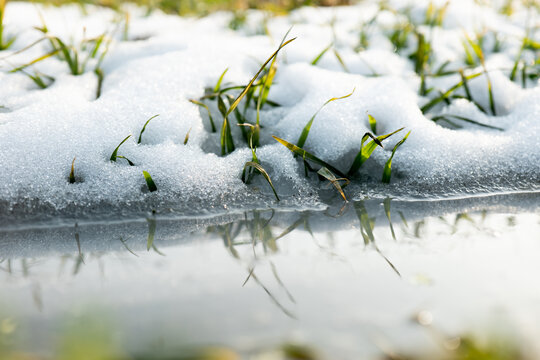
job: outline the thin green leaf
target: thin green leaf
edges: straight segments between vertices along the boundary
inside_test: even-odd
[[[369,157],[370,157],[378,145],[382,147],[382,141],[393,135],[398,132],[404,129],[402,127],[394,132],[376,137],[372,134],[368,132],[362,137],[361,146],[360,150],[356,156],[348,172],[348,175],[351,176],[358,171],[358,170]],[[365,141],[369,138],[373,139],[369,143],[364,146]]]
[[[155,114],[157,115],[154,115],[147,120],[140,132],[139,138],[138,139],[137,144],[140,144],[142,140],[142,136],[146,128],[146,127],[150,121],[158,116],[159,116],[159,114]]]
[[[374,133],[372,134],[376,134],[377,132],[376,127],[377,129],[377,122],[375,118],[372,115],[368,114],[368,118],[371,130]]]
[[[220,91],[221,85],[225,75],[228,71],[228,68],[226,68],[221,75],[218,80],[213,90],[215,92],[213,93],[218,93]]]
[[[318,109],[305,126],[301,134],[297,143],[297,146],[301,148],[303,147],[306,141],[310,131],[313,122],[318,113],[328,104],[331,102],[338,100],[344,99],[349,97],[354,93],[355,89],[356,88],[354,88],[351,93],[348,94],[340,97],[335,97],[328,100]]]
[[[211,130],[212,132],[216,132],[216,128],[212,117],[211,114],[209,107],[205,104],[197,100],[192,99],[188,100],[192,103],[204,108],[205,108],[208,113],[209,120],[211,125]]]
[[[390,182],[391,174],[391,167],[393,158],[398,148],[405,142],[408,137],[410,133],[410,130],[404,137],[404,138],[399,141],[394,147],[392,151],[392,153],[390,157],[387,161],[384,168],[383,172],[382,181],[384,183],[388,183]]]
[[[129,139],[132,135],[129,135],[123,140],[122,141],[116,148],[113,152],[110,158],[110,161],[116,162],[117,160],[117,154],[118,150],[123,143]]]
[[[346,203],[348,201],[340,184],[339,181],[345,181],[346,185],[350,183],[349,179],[343,178],[336,178],[336,177],[328,168],[324,167],[322,167],[317,173],[321,176],[327,179],[337,190],[340,194]]]
[[[437,116],[432,118],[432,120],[436,122],[440,120],[444,120],[448,121],[447,118],[448,117],[454,118],[460,120],[473,124],[483,127],[484,127],[500,131],[504,131],[504,129],[502,128],[486,124],[461,116],[448,114],[443,115]]]
[[[317,65],[317,64],[328,50],[329,50],[333,47],[333,43],[332,43],[324,49],[312,60],[311,65]]]
[[[306,160],[311,161],[319,165],[326,167],[331,171],[341,177],[346,178],[343,172],[312,154],[287,141],[277,137],[273,135],[273,138],[284,146],[288,148],[290,151]]]
[[[288,44],[295,40],[297,38],[293,38],[281,44],[277,50],[270,56],[255,75],[244,89],[236,99],[231,105],[227,112],[226,116],[228,116],[238,105],[242,99],[246,94],[249,90],[255,81],[266,66],[273,58],[277,56],[280,50]]]
[[[50,57],[58,53],[58,51],[60,50],[56,49],[52,51],[33,60],[28,63],[27,63],[12,70],[9,72],[14,73],[20,71],[26,68],[27,67],[37,63]]]
[[[184,141],[184,143],[182,144],[187,145],[188,141],[189,141],[189,137],[191,129],[191,127],[186,134]]]
[[[103,82],[104,78],[104,74],[102,69],[100,68],[96,68],[94,71],[95,75],[96,74],[98,81],[96,89],[96,99],[98,99],[101,95]]]
[[[470,75],[465,77],[466,80],[463,80],[453,86],[441,95],[438,97],[433,99],[421,108],[422,113],[426,113],[428,111],[440,102],[446,99],[455,91],[461,87],[464,86],[464,81],[469,80],[470,80],[479,76],[483,74],[481,73],[475,73],[477,74]]]
[[[146,181],[149,191],[152,192],[157,191],[157,187],[154,182],[151,176],[148,172],[143,170],[143,175]]]
[[[223,121],[221,132],[220,141],[221,149],[221,153],[223,156],[234,151],[235,149],[234,141],[233,140],[230,126],[227,117],[225,117]]]
[[[247,166],[248,167],[252,167],[256,169],[259,173],[261,173],[268,183],[272,189],[273,192],[278,202],[279,201],[280,201],[279,197],[270,178],[268,174],[265,170],[259,163],[253,162],[246,162],[245,166],[244,167],[244,172]]]
[[[118,155],[117,158],[120,158],[126,160],[130,166],[135,166],[135,164],[130,160],[126,157],[121,155]]]
[[[350,72],[338,50],[334,48],[333,52],[336,58],[341,66],[346,73]]]

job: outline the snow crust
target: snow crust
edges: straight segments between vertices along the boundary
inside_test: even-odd
[[[373,18],[379,8],[372,1],[341,8],[302,8],[285,17],[267,18],[262,12],[250,12],[245,26],[236,32],[226,27],[232,15],[222,12],[201,19],[185,18],[131,8],[127,40],[122,40],[123,18],[111,10],[87,6],[85,15],[77,5],[58,8],[10,2],[6,10],[6,36],[18,35],[13,47],[0,53],[0,215],[6,217],[29,213],[97,213],[113,209],[127,211],[171,208],[183,213],[212,212],[230,208],[276,205],[271,190],[261,177],[248,186],[239,179],[245,162],[252,160],[249,148],[241,144],[240,128],[232,128],[239,147],[231,155],[219,156],[219,131],[212,134],[206,112],[188,101],[203,96],[205,87],[213,86],[224,69],[229,67],[224,83],[245,84],[277,46],[281,38],[292,25],[291,37],[298,38],[281,52],[276,80],[269,97],[281,107],[264,107],[261,117],[262,139],[257,154],[287,206],[319,205],[327,192],[335,193],[313,177],[305,179],[303,166],[287,149],[273,140],[271,134],[295,143],[308,120],[327,99],[355,91],[351,97],[331,103],[317,115],[304,148],[346,172],[359,149],[363,133],[370,131],[367,112],[378,120],[378,133],[383,134],[403,127],[412,134],[394,156],[392,184],[380,184],[382,169],[395,143],[403,137],[405,131],[387,140],[364,165],[346,191],[350,198],[378,197],[427,198],[469,195],[488,192],[540,189],[540,89],[537,82],[529,81],[525,88],[508,78],[531,16],[530,11],[519,7],[509,18],[473,1],[458,0],[450,2],[442,28],[424,29],[432,37],[434,69],[450,60],[454,69],[464,64],[463,34],[495,30],[503,40],[501,52],[485,54],[498,116],[486,115],[467,99],[436,105],[433,113],[458,115],[504,129],[500,131],[462,122],[459,130],[428,119],[419,109],[430,100],[417,94],[420,80],[407,56],[417,48],[413,37],[399,56],[385,34],[404,18],[403,12],[408,8],[412,18],[424,16],[429,1],[390,1],[397,12],[381,11],[368,29],[369,48],[355,52],[363,24]],[[113,39],[102,66],[105,75],[100,98],[96,99],[97,76],[90,70],[79,76],[70,75],[65,63],[54,56],[27,68],[56,78],[47,89],[39,89],[24,73],[9,71],[50,51],[46,40],[21,53],[15,53],[43,36],[33,28],[42,25],[43,18],[51,34],[72,43],[107,32]],[[489,105],[486,76],[479,76],[468,83],[475,100],[487,109]],[[460,81],[459,74],[429,79],[429,86],[444,91]],[[310,62],[333,41],[349,71],[345,71],[330,50],[315,67]],[[118,152],[136,163],[135,167],[120,159],[115,163],[109,161],[112,151],[129,133],[133,135]],[[159,190],[149,194],[142,171],[150,172]],[[145,121],[154,114],[161,114],[148,124],[141,145],[135,142]],[[76,184],[68,183],[71,162],[75,156]],[[222,122],[216,107],[211,105],[218,130]],[[190,130],[189,142],[184,146],[185,135]],[[263,23],[271,36],[263,34]]]

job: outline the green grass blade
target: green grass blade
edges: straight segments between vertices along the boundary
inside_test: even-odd
[[[118,155],[117,158],[123,159],[127,161],[130,166],[135,166],[135,164],[130,160],[126,157],[121,155]]]
[[[211,113],[209,107],[205,104],[197,100],[192,99],[188,100],[192,103],[204,108],[205,108],[208,114],[209,119],[211,126],[211,130],[212,132],[216,132],[216,129],[215,124],[211,115]]]
[[[143,175],[146,181],[149,191],[152,192],[157,191],[157,187],[154,182],[151,176],[148,172],[143,170]]]
[[[283,139],[273,136],[273,138],[281,144],[289,149],[290,151],[306,160],[308,160],[327,168],[334,173],[343,178],[346,178],[345,174],[333,166],[324,161],[320,159],[314,155]]]
[[[146,127],[150,121],[160,115],[158,114],[156,114],[148,119],[141,130],[139,136],[137,143],[138,144],[140,144],[142,140],[142,136],[146,128]]]
[[[372,134],[368,132],[362,137],[361,146],[360,150],[356,156],[348,172],[348,176],[351,176],[358,171],[358,170],[363,164],[373,153],[377,146],[382,146],[382,141],[393,135],[398,132],[404,129],[402,127],[394,132],[376,137]],[[369,138],[373,139],[369,143],[364,146],[365,141]]]
[[[382,181],[384,183],[390,183],[391,173],[391,167],[393,158],[398,148],[405,142],[408,137],[410,133],[410,130],[404,137],[404,138],[399,141],[394,147],[392,151],[392,153],[390,157],[387,161],[384,168],[383,172]]]
[[[333,43],[332,43],[324,49],[312,60],[311,65],[317,65],[317,64],[321,59],[327,51],[328,51],[333,47]]]
[[[505,129],[498,127],[482,123],[462,116],[447,114],[439,116],[432,118],[432,121],[444,120],[448,121],[447,118],[448,117],[454,118],[466,122],[479,126],[496,130],[500,131],[504,131]]]
[[[104,73],[102,69],[100,68],[96,68],[94,71],[98,81],[96,89],[96,99],[98,99],[101,95],[104,77]]]
[[[221,148],[221,153],[223,156],[234,151],[235,149],[234,141],[233,140],[230,125],[228,119],[225,117],[223,121],[221,132],[220,140]]]
[[[470,75],[465,77],[466,80],[463,80],[453,86],[441,95],[438,97],[433,99],[421,108],[422,113],[425,113],[442,101],[443,101],[449,97],[455,91],[461,87],[464,86],[464,81],[469,80],[470,80],[479,76],[483,74],[481,73],[475,73],[477,74]]]
[[[513,67],[511,71],[510,78],[511,81],[514,81],[518,68],[519,63],[521,59],[522,54],[527,44],[527,37],[524,37],[521,48],[520,49],[516,57]]]
[[[75,156],[72,162],[71,169],[69,177],[69,183],[71,184],[75,183],[76,179],[75,181],[74,168],[74,163],[76,159],[76,157]]]
[[[339,181],[345,181],[346,185],[350,183],[349,179],[343,178],[336,178],[334,174],[329,170],[325,167],[322,167],[317,173],[321,176],[330,181],[333,186],[335,187],[340,194],[346,203],[347,202],[348,202],[341,185],[340,186]]]
[[[375,118],[371,115],[368,114],[368,118],[370,126],[370,128],[373,134],[376,134],[377,132],[376,127],[377,129],[377,122]]]
[[[242,99],[246,94],[249,90],[260,74],[264,69],[268,63],[273,60],[274,57],[276,57],[281,49],[296,39],[297,38],[293,38],[281,44],[277,50],[270,56],[255,75],[244,89],[236,99],[231,105],[226,114],[227,117],[238,105]]]
[[[262,87],[259,92],[259,97],[257,105],[257,124],[259,124],[259,112],[261,108],[265,105],[274,79],[277,72],[277,65],[276,67],[277,56],[274,56],[270,64],[269,68],[268,73],[265,77]],[[289,34],[292,29],[292,26],[285,34],[282,39],[280,43],[280,47],[282,46]]]
[[[117,153],[121,145],[131,137],[133,135],[129,135],[124,139],[122,141],[116,148],[113,152],[110,158],[110,161],[116,162],[118,157]]]
[[[227,108],[223,99],[221,95],[219,96],[218,97],[218,109],[224,118],[226,118],[228,114],[227,113]]]
[[[214,93],[218,93],[220,91],[221,85],[225,75],[228,72],[228,68],[226,68],[221,75],[218,80],[213,90]]]
[[[244,172],[246,168],[247,167],[252,167],[258,171],[260,173],[261,173],[272,189],[273,192],[278,202],[280,201],[280,199],[270,178],[268,174],[265,170],[259,163],[253,162],[246,162],[245,166],[244,167]]]
[[[186,134],[183,144],[186,145],[187,145],[187,144],[189,140],[190,132],[192,128],[190,128]]]
[[[56,49],[52,51],[33,60],[28,63],[27,63],[12,70],[9,72],[14,73],[20,71],[26,68],[50,57],[58,53],[59,51]]]
[[[301,148],[303,147],[306,141],[310,131],[313,122],[318,113],[328,104],[331,102],[338,100],[344,99],[349,97],[354,93],[355,89],[356,88],[354,88],[351,93],[348,94],[340,97],[335,97],[328,100],[318,109],[305,126],[297,142],[297,146]]]
[[[349,73],[350,72],[344,61],[342,57],[338,51],[337,49],[333,49],[333,51],[334,55],[345,72]]]

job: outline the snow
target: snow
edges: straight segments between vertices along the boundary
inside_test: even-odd
[[[277,108],[265,107],[261,116],[261,146],[256,152],[272,179],[284,206],[321,206],[321,192],[330,191],[314,177],[305,178],[303,166],[287,149],[273,140],[271,134],[295,143],[309,118],[327,99],[355,91],[351,97],[328,104],[315,119],[305,149],[346,172],[359,149],[362,135],[369,130],[367,112],[376,118],[380,135],[403,127],[412,133],[393,159],[392,184],[380,184],[383,167],[395,143],[405,135],[405,131],[385,141],[385,150],[377,149],[345,191],[353,200],[366,197],[435,198],[468,195],[489,192],[538,191],[540,182],[540,90],[537,82],[529,81],[525,89],[507,78],[531,18],[530,10],[519,8],[509,18],[473,1],[451,1],[442,28],[419,28],[434,41],[434,70],[450,59],[450,70],[464,66],[463,34],[496,30],[504,40],[500,53],[485,53],[498,116],[486,115],[465,98],[433,108],[433,113],[458,115],[504,129],[500,131],[461,122],[462,128],[453,129],[428,119],[419,108],[429,100],[418,95],[420,79],[407,55],[416,49],[414,36],[399,56],[386,36],[394,24],[403,22],[407,7],[413,19],[423,17],[429,1],[394,1],[389,4],[402,12],[382,11],[369,28],[369,47],[357,53],[360,28],[378,12],[373,2],[338,8],[302,8],[285,17],[266,18],[262,12],[250,12],[245,26],[236,32],[227,28],[231,14],[221,12],[201,19],[185,18],[129,7],[128,41],[122,41],[125,17],[108,9],[86,6],[86,15],[79,6],[49,7],[11,1],[6,8],[6,36],[18,35],[13,47],[0,53],[0,205],[0,215],[4,218],[33,214],[94,214],[173,210],[182,214],[211,213],[234,208],[276,206],[270,187],[259,176],[251,186],[239,180],[245,162],[251,160],[251,150],[241,143],[240,128],[232,127],[238,149],[228,156],[219,156],[219,133],[211,133],[206,112],[188,101],[203,96],[205,87],[212,86],[226,67],[225,83],[246,84],[259,66],[276,48],[282,36],[294,24],[290,37],[298,37],[281,52],[276,80],[268,98],[282,105]],[[97,78],[92,70],[98,60],[89,60],[85,74],[71,76],[65,63],[53,56],[28,68],[56,78],[52,86],[40,90],[24,73],[9,71],[50,51],[46,40],[27,50],[16,53],[44,35],[33,28],[43,26],[41,17],[53,35],[77,45],[83,39],[107,33],[113,40],[101,66],[105,74],[101,96],[96,100]],[[468,83],[474,98],[483,108],[490,108],[486,77],[481,75]],[[444,91],[460,81],[459,75],[431,78],[428,85]],[[310,62],[333,41],[350,73],[345,71],[330,50],[315,67]],[[129,133],[133,135],[118,151],[136,164],[132,168],[121,158],[114,164],[108,159],[114,149]],[[159,190],[149,194],[142,171],[150,172]],[[141,145],[135,142],[147,118],[160,114],[148,124]],[[68,183],[71,162],[75,156],[76,184]],[[215,105],[210,104],[217,127],[221,128],[221,118]],[[271,37],[261,33],[264,18]],[[467,71],[467,75],[482,71],[479,67]],[[523,59],[538,56],[525,51]],[[189,142],[184,146],[184,138],[190,130]]]

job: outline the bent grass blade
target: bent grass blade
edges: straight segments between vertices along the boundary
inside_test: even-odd
[[[483,74],[481,73],[477,73],[472,75],[467,76],[461,81],[449,89],[438,97],[433,99],[421,108],[422,113],[425,113],[442,101],[443,101],[452,95],[452,93],[461,87],[465,85],[467,80],[470,80],[479,76]]]
[[[225,75],[228,71],[228,68],[226,68],[220,76],[213,90],[215,92],[213,93],[218,93],[220,91],[221,85]]]
[[[390,157],[385,164],[383,172],[382,181],[384,183],[390,183],[391,173],[391,167],[393,158],[397,150],[407,139],[410,134],[410,130],[404,137],[404,138],[397,143],[394,147],[392,151],[392,153]]]
[[[110,161],[116,162],[118,157],[117,153],[121,145],[129,139],[132,135],[128,135],[125,139],[122,140],[120,144],[116,147],[112,154],[110,158]]]
[[[279,138],[275,136],[272,136],[274,139],[287,148],[292,152],[297,155],[301,157],[305,160],[308,160],[327,168],[334,173],[343,178],[346,178],[345,174],[338,169],[303,149],[283,139]]]
[[[142,140],[142,136],[146,128],[146,127],[150,121],[160,115],[158,114],[156,114],[148,119],[141,130],[139,136],[137,143],[138,144],[140,144]]]
[[[301,148],[303,147],[307,139],[312,125],[315,118],[318,114],[325,106],[334,101],[344,99],[349,97],[353,95],[355,88],[354,88],[351,93],[348,94],[340,97],[335,97],[328,100],[318,109],[308,122],[303,129],[298,141],[297,142],[297,146]]]
[[[208,106],[202,102],[194,99],[190,99],[189,101],[194,104],[204,108],[207,111],[209,119],[211,126],[211,130],[213,133],[216,132],[216,128],[215,124],[211,115],[211,112]]]
[[[272,189],[273,192],[278,202],[280,201],[280,199],[270,178],[270,177],[264,168],[258,163],[252,161],[250,162],[246,162],[245,166],[244,167],[244,174],[247,167],[251,167],[255,169],[260,173],[261,173]]]
[[[328,51],[333,47],[333,43],[332,43],[324,49],[312,60],[311,65],[315,66],[315,65],[319,64],[318,63],[327,51]]]
[[[242,99],[244,97],[265,67],[272,61],[274,57],[276,57],[281,49],[296,39],[297,38],[293,38],[281,44],[277,50],[270,56],[255,75],[244,89],[231,105],[226,114],[228,116],[238,105]]]
[[[362,138],[361,144],[361,148],[354,160],[349,170],[348,175],[350,176],[357,172],[358,170],[363,164],[373,153],[377,146],[382,146],[382,141],[404,129],[402,127],[394,132],[376,137],[372,134],[368,132]],[[369,138],[373,139],[369,143],[364,146],[365,141]]]
[[[341,185],[340,186],[339,181],[343,181],[345,182],[345,186],[349,184],[350,182],[348,179],[344,178],[336,178],[334,174],[329,170],[325,167],[322,167],[317,173],[321,176],[327,179],[337,190],[340,194],[346,203],[347,202],[348,202]]]

